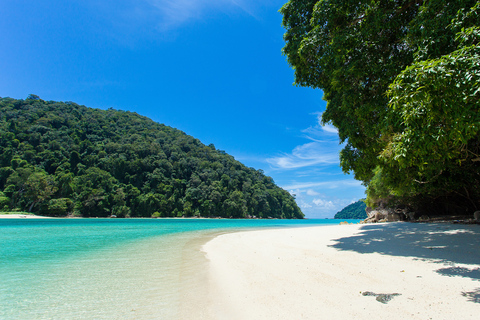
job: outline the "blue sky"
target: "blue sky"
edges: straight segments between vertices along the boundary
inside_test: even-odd
[[[341,148],[335,128],[321,125],[319,119],[326,106],[321,91],[293,86],[293,71],[280,51],[284,45],[280,9],[285,0],[43,0],[1,0],[2,18],[0,22],[0,96],[25,99],[29,93],[38,94],[43,100],[72,101],[93,108],[130,110],[181,130],[232,155],[248,166],[263,170],[280,186],[296,195],[297,202],[308,218],[330,218],[339,210],[352,202],[364,197],[364,187],[350,175],[344,175],[339,167],[338,153]]]

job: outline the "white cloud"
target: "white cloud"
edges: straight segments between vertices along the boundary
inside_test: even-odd
[[[293,150],[291,154],[287,154],[280,156],[267,159],[267,162],[274,167],[282,169],[293,169],[318,165],[330,165],[339,163],[338,154],[338,147],[334,148],[327,142],[314,141],[303,145],[298,146]]]
[[[310,205],[310,200],[307,200],[305,196],[303,195],[301,190],[297,189],[298,190],[290,190],[289,192],[290,194],[295,196],[297,204],[302,210],[305,209],[309,209],[313,207],[311,203]]]
[[[308,189],[306,192],[307,195],[312,196],[317,196],[321,194],[317,192],[312,189]]]
[[[301,193],[301,189],[305,189],[310,188],[319,187],[331,189],[351,187],[361,187],[361,182],[356,180],[348,180],[344,179],[346,180],[325,181],[319,182],[301,182],[286,186],[283,186],[283,188],[290,189],[298,189]]]
[[[319,186],[319,189],[315,190],[314,187],[310,188],[295,188],[289,189],[291,194],[295,194],[297,203],[307,218],[332,218],[334,214],[353,202],[358,201],[362,196],[360,191],[358,195],[353,198],[350,197],[352,189],[347,190],[346,183],[344,183],[342,188],[337,182],[333,182],[333,184],[338,184],[340,189],[335,189],[329,192],[327,188],[322,185]],[[301,185],[296,185],[301,187]]]
[[[335,205],[332,201],[320,199],[313,199],[312,203],[317,207],[320,209],[327,210],[334,210],[336,206]]]
[[[317,117],[317,124],[302,131],[301,132],[306,134],[305,138],[309,139],[311,142],[295,147],[290,154],[285,154],[267,159],[267,162],[275,168],[280,169],[296,169],[306,167],[321,166],[339,164],[339,153],[342,147],[339,143],[338,132],[336,128],[329,124],[325,125],[321,125],[321,117],[322,113],[314,113]]]
[[[298,204],[301,209],[305,209],[312,208],[312,205],[309,204],[303,201],[300,201],[299,204]]]
[[[327,125],[322,125],[322,130],[329,133],[338,134],[338,129],[332,125],[330,124],[325,124]]]
[[[252,7],[252,3],[248,1],[236,0],[231,0],[229,1],[227,0],[227,2],[231,2],[232,3],[236,6],[249,15],[257,19],[258,19],[254,11],[254,8]],[[255,3],[257,2],[252,2]]]
[[[205,11],[210,9],[226,11],[232,11],[239,9],[252,17],[256,18],[254,6],[255,2],[247,0],[144,0],[152,7],[157,10],[157,14],[161,19],[160,28],[165,30],[179,25],[189,20],[203,18],[206,16]]]
[[[315,198],[308,202],[312,204],[312,206],[306,209],[310,216],[314,216],[333,217],[335,213],[339,211],[351,203],[348,199],[341,199],[334,197],[323,197],[321,198]]]
[[[338,135],[338,129],[331,124],[327,124],[323,125],[321,120],[322,118],[322,112],[316,112],[318,113],[314,113],[317,117],[317,121],[316,125],[310,127],[302,131],[302,132],[306,133],[309,135],[311,135],[307,138],[313,139],[311,136],[323,136],[326,134],[330,136],[330,139],[333,135],[336,139]]]
[[[341,170],[339,163],[339,153],[342,147],[339,143],[338,132],[332,125],[321,125],[321,113],[315,113],[316,121],[313,126],[301,131],[303,138],[310,141],[297,146],[291,152],[265,159],[278,176],[289,176],[288,180],[278,184],[296,196],[296,202],[308,218],[320,218],[333,217],[335,213],[351,203],[351,199],[364,197],[364,188],[360,181],[356,181],[350,176],[345,176]]]
[[[173,24],[180,23],[195,15],[200,14],[200,7],[202,6],[202,2],[198,0],[146,0],[152,7],[156,8],[165,20],[164,23],[167,24]]]
[[[92,11],[92,15],[96,16],[103,22],[108,21],[109,27],[102,31],[107,33],[111,36],[128,44],[132,39],[141,36],[156,34],[160,33],[163,37],[169,38],[173,36],[170,33],[180,26],[193,21],[203,20],[207,20],[215,14],[225,14],[234,17],[239,14],[245,14],[252,17],[257,20],[260,20],[261,12],[262,7],[268,7],[268,11],[278,6],[278,2],[271,0],[266,0],[259,3],[253,0],[133,0],[106,0],[100,1],[84,0],[85,5],[89,6]]]

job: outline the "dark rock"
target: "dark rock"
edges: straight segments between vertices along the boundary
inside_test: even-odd
[[[368,291],[366,291],[361,294],[364,296],[375,296],[377,301],[381,303],[385,304],[388,302],[393,299],[393,297],[401,295],[402,294],[397,293],[389,294],[378,294]]]

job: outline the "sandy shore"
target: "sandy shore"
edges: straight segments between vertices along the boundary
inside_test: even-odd
[[[399,223],[368,225],[347,225],[243,232],[221,235],[204,245],[203,249],[209,262],[209,290],[202,315],[204,319],[388,319],[478,319],[480,315],[480,225],[464,225],[441,223],[421,224]]]
[[[45,218],[47,219],[52,217],[49,217],[41,216],[30,214],[0,214],[0,219],[14,219],[25,218],[30,219],[34,218],[35,219],[40,219]]]

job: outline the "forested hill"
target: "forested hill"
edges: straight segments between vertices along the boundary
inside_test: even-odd
[[[349,205],[341,210],[335,214],[334,218],[337,219],[366,219],[367,215],[365,209],[366,209],[366,205],[364,201],[360,200],[356,202]]]
[[[113,215],[120,217],[174,217],[187,216],[242,218],[254,217],[265,218],[304,218],[302,213],[289,193],[275,185],[272,179],[261,171],[246,167],[231,156],[180,131],[131,112],[92,109],[70,102],[43,101],[38,96],[30,95],[25,101],[0,97],[0,191],[0,210],[6,211],[19,210],[54,216],[74,215],[88,217],[105,217]]]

